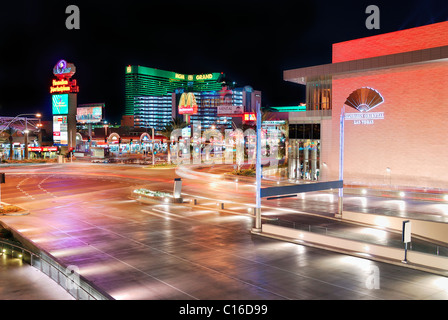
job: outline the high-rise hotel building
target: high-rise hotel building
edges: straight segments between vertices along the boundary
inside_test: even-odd
[[[252,90],[249,86],[226,91],[226,86],[223,73],[194,74],[190,75],[141,66],[127,66],[125,73],[125,115],[134,127],[153,128],[157,131],[162,131],[165,126],[173,118],[180,117],[178,107],[180,98],[183,92],[190,92],[194,94],[198,108],[197,113],[191,116],[192,121],[201,121],[202,128],[206,129],[214,125],[223,125],[231,129],[232,123],[232,116],[219,114],[218,107],[221,103],[223,90],[230,93],[231,99],[230,104],[234,106],[241,106],[242,111],[253,112],[255,103],[261,101],[261,92]]]

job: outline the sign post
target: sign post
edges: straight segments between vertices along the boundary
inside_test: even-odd
[[[411,243],[411,221],[407,220],[405,221],[403,221],[402,234],[402,240],[405,244],[405,253],[404,260],[401,262],[406,263],[407,263],[407,246],[410,241]]]

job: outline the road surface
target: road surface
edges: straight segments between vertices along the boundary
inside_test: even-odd
[[[130,198],[132,190],[141,186],[159,190],[172,190],[174,177],[178,177],[173,169],[144,169],[137,166],[74,164],[12,168],[6,169],[7,182],[2,187],[2,200],[22,206],[32,212],[27,216],[3,216],[0,220],[16,229],[33,242],[49,252],[65,265],[76,265],[84,276],[116,299],[270,299],[294,300],[301,299],[448,299],[448,281],[445,277],[401,267],[252,235],[248,232],[253,225],[252,216],[243,213],[252,207],[253,185],[182,177],[184,198],[194,197],[199,199],[199,205],[186,204],[142,203]],[[218,197],[241,207],[241,212],[227,210],[219,211],[213,199]],[[281,213],[280,207],[271,209]]]

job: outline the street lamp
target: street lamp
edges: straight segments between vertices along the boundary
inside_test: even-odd
[[[29,113],[27,114],[20,114],[14,117],[0,132],[0,134],[7,129],[10,125],[12,123],[18,118],[22,116],[28,116],[32,115],[38,118],[42,117],[40,113]],[[24,119],[26,120],[26,118]],[[24,122],[26,123],[26,121]]]
[[[42,117],[40,113],[26,113],[24,114],[20,114],[14,117],[0,132],[0,134],[8,128],[16,119],[20,117],[25,116],[25,131],[24,129],[25,137],[25,157],[27,160],[28,156],[28,137],[27,120],[26,116],[28,116],[32,115],[38,118]],[[12,139],[11,142],[9,143],[12,143]]]

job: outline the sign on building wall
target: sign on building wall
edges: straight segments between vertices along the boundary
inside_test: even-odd
[[[244,113],[244,108],[243,106],[227,105],[218,105],[217,108],[217,114],[220,115],[240,115]]]
[[[196,98],[192,92],[188,92],[190,93],[182,93],[180,99],[178,108],[179,114],[196,114],[198,110],[198,106],[196,102]]]
[[[380,93],[376,90],[368,87],[362,87],[352,92],[349,96],[345,102],[345,104],[359,111],[359,113],[345,113],[345,120],[352,120],[355,125],[361,124],[366,125],[374,124],[374,120],[384,119],[384,112],[369,112],[384,102],[384,100]]]

